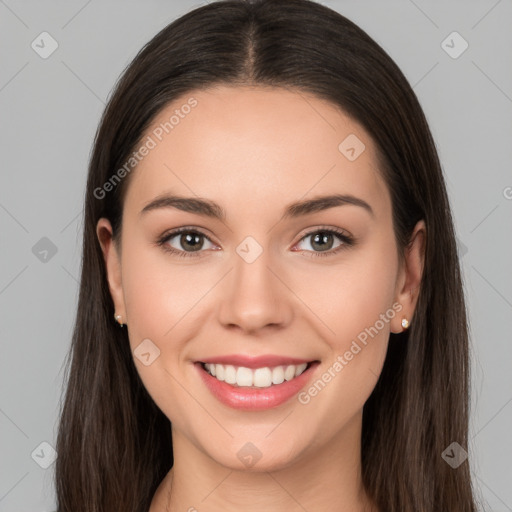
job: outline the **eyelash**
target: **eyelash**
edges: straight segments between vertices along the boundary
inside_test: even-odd
[[[357,240],[354,237],[347,235],[345,231],[334,228],[318,228],[307,233],[298,241],[300,242],[310,236],[320,233],[332,234],[338,237],[343,244],[333,250],[320,252],[312,251],[306,251],[315,254],[310,257],[320,257],[333,256],[337,254],[341,251],[355,245]],[[184,227],[177,229],[165,234],[157,240],[157,245],[162,247],[164,251],[171,253],[179,257],[199,257],[202,251],[190,252],[177,250],[166,244],[169,240],[182,233],[191,233],[200,235],[204,237],[209,241],[213,243],[207,235],[196,229]]]

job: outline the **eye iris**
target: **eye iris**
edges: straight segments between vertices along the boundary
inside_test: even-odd
[[[203,244],[201,243],[201,239],[202,235],[190,233],[186,233],[181,235],[180,240],[181,245],[185,249],[189,248],[192,251],[196,251],[201,249]],[[197,245],[192,245],[195,243]]]
[[[319,248],[322,250],[329,250],[332,246],[332,240],[333,236],[331,233],[319,232],[313,236],[312,247],[316,248],[315,247],[315,245],[320,244]],[[327,240],[330,236],[331,240],[331,244],[327,244]],[[325,246],[326,243],[328,247]]]

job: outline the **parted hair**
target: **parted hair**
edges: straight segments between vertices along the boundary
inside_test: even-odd
[[[391,334],[383,371],[363,410],[361,458],[363,483],[367,492],[383,512],[472,512],[476,511],[468,460],[455,470],[442,459],[442,451],[454,441],[467,448],[469,396],[468,323],[453,222],[440,160],[427,121],[415,93],[394,61],[367,33],[338,12],[310,0],[221,0],[193,9],[164,28],[142,48],[120,77],[106,106],[96,134],[89,164],[84,210],[82,259],[78,305],[71,346],[66,362],[65,383],[58,428],[55,480],[59,512],[147,512],[158,485],[173,465],[171,424],[144,388],[134,364],[126,329],[120,329],[113,319],[114,307],[109,291],[103,255],[96,234],[96,225],[101,216],[110,219],[116,242],[120,238],[125,191],[135,170],[101,199],[94,193],[123,165],[140,142],[152,121],[169,103],[193,91],[217,85],[248,85],[278,87],[310,93],[330,102],[361,124],[372,138],[378,151],[379,169],[391,194],[394,233],[401,258],[407,249],[414,226],[423,218],[426,226],[425,261],[417,305],[408,332]]]

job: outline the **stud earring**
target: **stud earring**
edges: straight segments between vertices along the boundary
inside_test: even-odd
[[[119,324],[120,327],[123,327],[124,324],[122,323],[121,318],[122,318],[121,315],[119,315],[115,314],[114,316],[116,320]]]
[[[409,326],[409,321],[405,318],[404,317],[401,321],[402,328],[405,330],[407,330]]]

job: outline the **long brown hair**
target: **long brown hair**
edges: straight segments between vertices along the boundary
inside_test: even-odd
[[[142,49],[120,78],[105,110],[94,142],[86,190],[80,294],[72,344],[66,367],[67,388],[62,407],[57,443],[56,486],[59,512],[146,512],[158,485],[173,464],[171,424],[146,391],[135,368],[126,332],[115,323],[102,252],[94,229],[100,216],[110,219],[117,242],[121,232],[123,199],[130,174],[105,193],[103,186],[124,165],[153,119],[168,103],[191,92],[217,84],[273,86],[311,93],[337,106],[364,126],[372,137],[379,153],[380,169],[391,192],[395,238],[402,257],[416,223],[424,218],[427,232],[424,269],[418,303],[408,332],[391,335],[386,361],[381,375],[363,410],[362,453],[363,482],[367,492],[384,512],[476,511],[468,461],[454,469],[442,458],[442,452],[454,441],[467,449],[469,393],[468,325],[453,223],[441,166],[431,133],[417,98],[401,71],[383,49],[355,24],[333,10],[309,0],[218,1],[191,11],[164,28]]]

